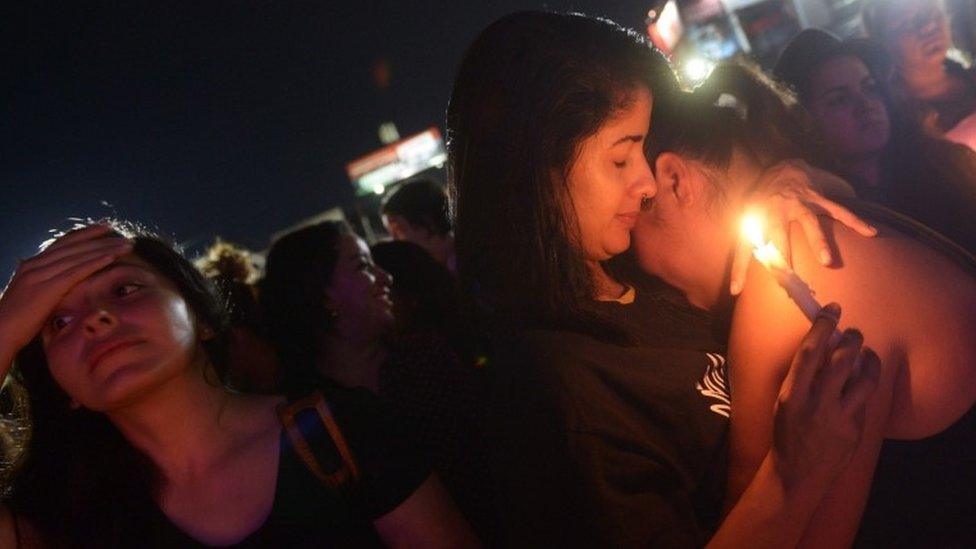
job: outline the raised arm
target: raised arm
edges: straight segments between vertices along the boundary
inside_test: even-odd
[[[111,234],[111,228],[103,225],[94,225],[67,234],[36,255],[20,263],[0,299],[0,378],[6,376],[17,353],[31,342],[42,329],[50,314],[64,296],[78,283],[132,249],[131,241]]]
[[[709,544],[710,547],[792,547],[800,543],[811,519],[837,476],[848,464],[863,435],[865,403],[876,389],[881,363],[872,351],[861,348],[861,339],[847,331],[834,349],[830,340],[839,319],[840,309],[835,305],[824,309],[800,345],[781,385],[774,394],[770,445],[753,477]]]
[[[736,306],[730,338],[730,370],[734,405],[731,435],[731,452],[727,506],[735,503],[760,467],[764,453],[772,444],[774,407],[780,380],[785,376],[789,366],[789,348],[800,340],[803,327],[809,323],[759,264],[753,264],[746,286]],[[893,386],[899,361],[892,359],[887,340],[875,338],[872,342],[887,359],[879,381],[879,387],[866,406],[864,430],[856,452],[819,505],[800,545],[819,547],[848,545],[856,533],[869,492],[873,473],[891,406]],[[856,283],[859,273],[820,269],[810,247],[794,234],[795,259],[800,271],[821,297],[842,301],[856,312],[848,315],[859,325],[866,319],[863,311],[872,303],[864,293],[865,285]],[[870,308],[882,315],[887,314],[878,304]],[[858,236],[846,233],[845,241],[858,240]],[[859,342],[864,340],[859,332],[849,332]],[[818,450],[810,448],[814,456]],[[875,328],[869,323],[865,328]]]

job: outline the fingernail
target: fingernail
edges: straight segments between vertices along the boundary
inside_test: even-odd
[[[730,287],[730,291],[732,295],[737,295],[741,292],[742,284],[740,280],[736,280],[731,283]]]
[[[832,258],[829,250],[823,249],[820,252],[819,257],[821,264],[825,266],[829,266],[832,262]]]
[[[835,303],[830,303],[822,308],[818,313],[818,317],[823,317],[831,319],[835,321],[839,320],[841,313],[841,308],[839,304]]]
[[[872,234],[875,235],[878,233],[878,229],[874,226],[873,225],[869,225],[869,229]]]

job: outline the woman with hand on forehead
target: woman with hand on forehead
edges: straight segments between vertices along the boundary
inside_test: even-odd
[[[371,433],[382,426],[368,403],[357,395],[334,393],[326,401],[360,470],[359,483],[347,484],[343,493],[317,479],[287,441],[277,411],[286,399],[276,395],[246,395],[227,391],[218,380],[225,356],[223,309],[204,277],[182,256],[157,237],[116,225],[96,224],[66,234],[32,258],[21,263],[0,299],[0,373],[6,375],[12,364],[29,395],[32,435],[21,467],[0,510],[0,547],[226,546],[302,546],[339,543],[454,546],[473,543],[468,530],[439,485],[387,460],[379,467],[374,457],[388,452],[393,441],[377,442]]]
[[[777,437],[745,494],[724,518],[721,513],[729,406],[720,346],[696,337],[688,311],[625,284],[607,271],[606,262],[630,247],[630,234],[659,187],[644,155],[645,142],[657,132],[655,118],[670,108],[678,86],[667,62],[640,37],[609,22],[575,15],[528,12],[505,16],[486,28],[464,54],[448,108],[448,177],[452,197],[460,281],[486,331],[494,381],[490,415],[493,477],[505,542],[514,547],[676,546],[785,547],[797,544],[832,478],[847,462],[861,433],[863,405],[874,389],[880,364],[853,336],[835,346],[827,341],[840,311],[828,307],[805,338],[782,390]],[[787,218],[816,219],[798,195],[839,211],[804,188],[783,198],[772,183],[767,205]],[[810,460],[804,451],[819,447],[819,459]],[[771,174],[800,175],[782,166]],[[816,223],[811,223],[812,238],[823,238]],[[855,373],[851,367],[857,356],[864,366]]]

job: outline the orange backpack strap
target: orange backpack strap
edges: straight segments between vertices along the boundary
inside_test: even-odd
[[[360,479],[360,470],[349,446],[324,397],[321,392],[316,392],[311,395],[295,401],[280,404],[277,409],[278,415],[293,448],[309,470],[321,481],[328,486],[345,493]]]

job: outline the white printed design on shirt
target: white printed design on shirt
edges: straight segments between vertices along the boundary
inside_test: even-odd
[[[706,353],[709,361],[702,379],[696,384],[696,388],[704,397],[719,401],[710,405],[709,410],[726,418],[730,417],[731,402],[727,379],[727,369],[725,357],[715,353]]]

